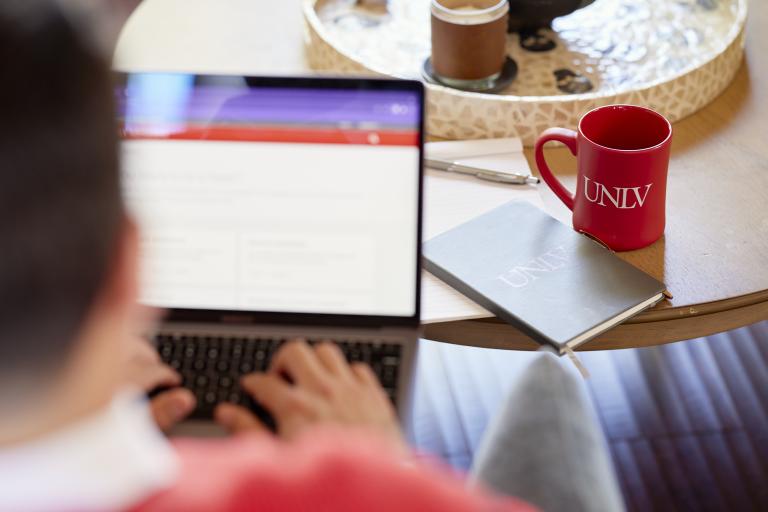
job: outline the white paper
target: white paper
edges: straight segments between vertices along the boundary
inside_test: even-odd
[[[470,140],[462,141],[452,141],[430,142],[425,145],[425,151],[427,158],[455,159],[467,159],[475,157],[482,157],[490,155],[497,155],[508,156],[514,153],[522,154],[523,148],[520,139],[514,138],[499,138],[495,139]]]

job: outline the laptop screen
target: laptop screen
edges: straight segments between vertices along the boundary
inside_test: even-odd
[[[313,79],[276,79],[146,73],[122,75],[117,94],[123,145],[123,188],[127,206],[138,222],[142,235],[142,302],[154,306],[177,309],[402,317],[415,317],[418,311],[418,250],[420,211],[422,93],[420,88],[389,81]]]

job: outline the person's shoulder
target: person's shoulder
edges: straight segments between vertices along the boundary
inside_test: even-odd
[[[175,486],[151,498],[137,509],[143,512],[175,510],[198,511],[209,510],[236,511],[253,509],[286,511],[323,510],[343,511],[440,510],[448,512],[478,510],[506,510],[520,512],[531,510],[520,502],[496,499],[477,491],[468,491],[459,476],[436,465],[417,460],[405,461],[389,452],[377,439],[348,432],[321,431],[291,443],[280,442],[267,435],[253,435],[224,440],[184,440],[175,443],[181,459],[181,475]]]

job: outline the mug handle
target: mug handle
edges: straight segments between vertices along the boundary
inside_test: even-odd
[[[543,151],[544,145],[550,141],[558,141],[566,145],[575,157],[578,151],[577,136],[577,132],[568,129],[560,128],[551,128],[544,131],[537,141],[535,147],[535,158],[538,169],[543,179],[561,201],[572,211],[574,207],[574,195],[554,176],[547,163]]]

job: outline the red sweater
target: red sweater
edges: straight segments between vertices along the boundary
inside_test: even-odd
[[[392,454],[382,450],[382,444],[370,438],[353,434],[330,432],[316,432],[294,443],[285,443],[264,435],[252,435],[226,440],[185,440],[176,443],[182,464],[181,475],[175,487],[154,496],[137,508],[136,512],[175,511],[223,511],[354,511],[377,512],[433,511],[448,512],[483,511],[527,512],[535,510],[516,500],[495,497],[478,489],[468,490],[462,478],[444,469],[421,461],[413,464],[404,463]]]

